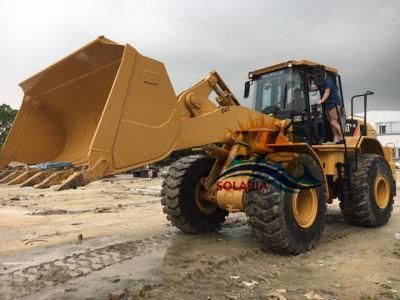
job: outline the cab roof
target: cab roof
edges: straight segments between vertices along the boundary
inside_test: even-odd
[[[252,77],[256,76],[269,72],[282,69],[289,67],[293,65],[314,66],[322,66],[324,67],[326,71],[336,74],[338,74],[338,70],[332,67],[327,66],[313,61],[302,59],[304,60],[293,60],[266,67],[252,71],[249,72],[249,78],[254,78]]]

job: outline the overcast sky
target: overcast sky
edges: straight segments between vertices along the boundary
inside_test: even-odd
[[[388,1],[310,1],[225,0],[125,1],[90,1],[66,0],[32,1],[0,0],[0,103],[6,103],[17,109],[21,104],[22,92],[17,84],[102,34],[120,43],[129,43],[142,53],[165,63],[176,93],[192,85],[214,68],[219,72],[238,98],[242,100],[243,86],[248,71],[287,60],[305,58],[338,68],[342,76],[345,99],[349,99],[353,94],[371,90],[375,92],[369,103],[369,109],[400,110],[400,56],[400,0]],[[249,101],[241,101],[247,106]]]

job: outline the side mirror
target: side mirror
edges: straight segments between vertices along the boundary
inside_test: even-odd
[[[250,91],[250,87],[252,83],[252,81],[247,81],[245,82],[244,93],[244,98],[248,98],[249,96]]]

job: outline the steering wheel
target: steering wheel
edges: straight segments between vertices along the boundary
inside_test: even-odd
[[[263,113],[267,115],[272,114],[274,115],[280,112],[281,110],[281,108],[277,105],[270,105],[272,106],[268,106],[263,109],[262,112]]]

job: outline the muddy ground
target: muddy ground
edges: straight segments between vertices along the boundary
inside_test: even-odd
[[[161,180],[134,179],[127,174],[90,184],[80,189],[59,192],[0,185],[0,299],[134,299],[138,298],[159,299],[400,299],[400,205],[397,196],[392,217],[388,225],[381,228],[371,229],[352,227],[344,223],[337,203],[329,207],[326,227],[322,238],[316,249],[298,256],[283,256],[261,251],[246,224],[246,217],[242,214],[234,214],[229,217],[222,231],[216,234],[196,236],[182,234],[170,226],[162,212],[159,195]]]

